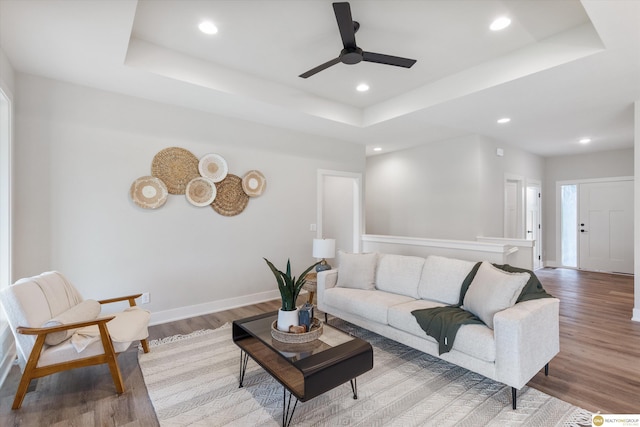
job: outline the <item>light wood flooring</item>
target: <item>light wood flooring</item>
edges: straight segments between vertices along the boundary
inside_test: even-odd
[[[548,378],[541,371],[528,385],[593,412],[610,413],[640,413],[640,323],[630,321],[633,304],[633,277],[559,269],[543,269],[536,272],[547,291],[561,299],[561,313],[560,326],[561,352],[552,360]],[[149,427],[158,425],[137,361],[137,350],[132,348],[118,357],[127,392],[119,396],[115,394],[114,386],[106,366],[89,367],[57,374],[34,381],[21,409],[16,411],[10,409],[19,379],[19,370],[15,366],[0,391],[0,426],[138,426]],[[154,339],[179,334],[186,334],[199,329],[215,328],[233,320],[264,312],[275,311],[278,307],[278,301],[274,301],[150,327],[150,338]]]

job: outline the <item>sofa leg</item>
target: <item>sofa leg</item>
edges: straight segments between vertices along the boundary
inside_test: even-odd
[[[545,376],[548,376],[549,374],[549,364],[548,362],[545,366]]]
[[[517,392],[516,388],[512,387],[511,389],[512,393],[512,406],[513,410],[516,410],[516,404]]]
[[[328,316],[326,312],[324,313],[325,323],[328,323]]]

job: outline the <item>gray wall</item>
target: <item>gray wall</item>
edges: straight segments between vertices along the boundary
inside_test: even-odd
[[[154,311],[169,310],[216,301],[252,302],[243,298],[277,290],[275,282],[262,257],[266,257],[283,269],[289,257],[295,272],[312,263],[311,248],[315,232],[310,232],[309,224],[316,222],[316,186],[317,168],[363,173],[366,153],[362,146],[279,129],[31,76],[19,74],[16,81],[15,228],[14,277],[18,278],[54,269],[64,272],[86,297],[97,298],[146,291],[151,292],[151,304],[144,307]],[[252,169],[258,169],[266,176],[267,186],[263,196],[250,200],[247,209],[237,217],[223,217],[208,207],[197,208],[189,204],[184,196],[170,195],[166,205],[157,210],[145,210],[136,206],[129,197],[129,188],[134,180],[150,173],[151,162],[157,152],[172,145],[188,149],[198,157],[212,152],[221,154],[229,163],[229,172],[240,176]]]
[[[558,210],[556,186],[558,181],[580,180],[629,176],[634,176],[634,149],[628,149],[567,156],[559,156],[546,159],[546,167],[543,188],[543,207],[544,241],[543,260],[553,265],[560,265],[560,260],[556,250],[557,244],[557,229],[556,218]]]
[[[503,207],[505,174],[521,176],[526,180],[543,180],[543,158],[478,136],[469,136],[387,154],[367,158],[365,198],[366,214],[366,233],[444,239],[475,240],[477,236],[501,237],[503,233]],[[497,147],[504,148],[504,157],[496,156]]]

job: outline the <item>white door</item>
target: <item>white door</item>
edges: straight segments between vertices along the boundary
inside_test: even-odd
[[[580,242],[579,261],[579,268],[584,270],[614,272],[634,274],[633,243],[634,230],[633,225],[633,200],[634,190],[632,180],[580,184],[579,193],[579,238]]]
[[[542,268],[541,251],[542,244],[541,241],[541,198],[540,187],[537,185],[527,186],[526,195],[526,239],[535,241],[533,249],[533,270]]]

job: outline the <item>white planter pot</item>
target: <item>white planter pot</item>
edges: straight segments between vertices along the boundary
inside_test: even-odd
[[[278,314],[277,325],[277,329],[281,331],[288,332],[290,326],[299,326],[298,308],[294,309],[296,310],[290,311],[284,311],[281,309],[279,309]]]

